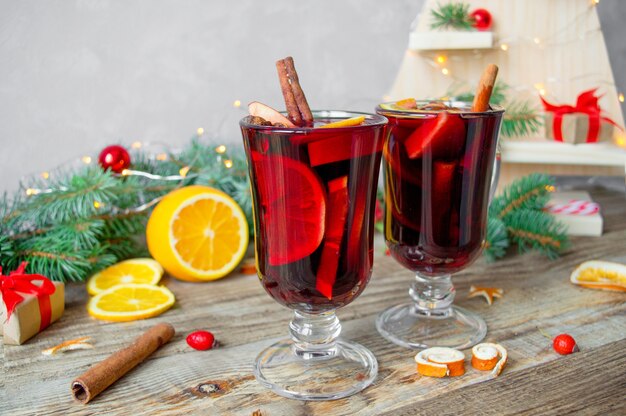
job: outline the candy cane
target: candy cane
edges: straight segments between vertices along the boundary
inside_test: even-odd
[[[566,203],[560,204],[556,204],[548,207],[548,212],[555,214],[578,215],[592,215],[599,212],[599,204],[590,201],[578,200],[573,199]]]

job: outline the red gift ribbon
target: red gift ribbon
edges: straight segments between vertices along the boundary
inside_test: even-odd
[[[553,133],[556,141],[563,142],[562,129],[562,119],[564,114],[579,113],[583,113],[588,115],[589,119],[589,126],[586,139],[586,142],[590,143],[597,142],[600,129],[600,122],[605,121],[619,128],[620,128],[614,121],[607,117],[601,115],[601,108],[598,101],[600,97],[595,96],[596,88],[585,91],[578,96],[575,106],[565,105],[555,105],[548,103],[541,95],[540,98],[543,104],[545,111],[554,113],[553,129]]]
[[[2,269],[0,266],[0,290],[2,298],[7,310],[7,320],[10,318],[17,305],[23,301],[24,297],[18,292],[36,295],[38,299],[41,319],[39,331],[43,330],[50,324],[51,318],[51,310],[50,295],[54,293],[56,288],[52,282],[47,277],[37,274],[26,274],[25,269],[28,263],[23,261],[16,271],[10,272],[8,276],[2,274]],[[38,281],[41,282],[40,286],[33,283]]]

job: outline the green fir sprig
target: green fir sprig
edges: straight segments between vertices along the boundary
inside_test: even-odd
[[[459,2],[450,2],[442,5],[440,4],[435,8],[431,10],[431,15],[432,19],[431,24],[431,29],[446,29],[469,30],[473,30],[472,20],[469,14],[470,4]]]
[[[245,158],[241,151],[225,152],[195,139],[179,153],[173,153],[165,160],[158,160],[154,156],[140,150],[131,153],[132,169],[161,176],[178,175],[182,168],[188,168],[186,179],[177,181],[155,180],[132,175],[126,176],[116,175],[97,166],[88,166],[81,169],[56,172],[52,178],[34,180],[11,196],[5,195],[0,201],[0,264],[6,272],[14,269],[23,261],[29,262],[28,271],[44,275],[59,281],[82,281],[92,274],[123,259],[148,254],[142,238],[151,209],[165,194],[176,188],[191,184],[200,184],[215,187],[232,196],[242,207],[251,226],[252,222],[251,198]],[[27,187],[44,191],[27,193]]]
[[[549,192],[554,190],[554,179],[547,175],[535,173],[519,179],[507,186],[502,194],[494,198],[490,205],[487,232],[484,253],[488,261],[493,261],[504,256],[509,243],[516,243],[521,253],[534,249],[551,259],[556,258],[561,252],[569,247],[569,242],[564,225],[556,220],[554,216],[544,211],[545,206],[549,199]],[[507,244],[502,241],[506,238]]]

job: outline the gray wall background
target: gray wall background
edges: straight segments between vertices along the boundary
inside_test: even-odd
[[[274,60],[293,54],[309,102],[316,108],[346,108],[370,111],[391,86],[406,47],[410,25],[421,7],[424,0],[322,0],[303,2],[284,0],[181,0],[82,0],[18,1],[0,0],[0,191],[15,189],[23,176],[47,170],[83,155],[96,155],[103,146],[114,143],[129,144],[135,140],[166,143],[174,147],[185,144],[198,127],[205,127],[207,139],[217,143],[240,143],[237,122],[244,111],[233,107],[234,99],[245,103],[255,99],[282,107],[282,99],[275,72]],[[619,0],[601,0],[599,10],[619,90],[626,91],[626,2]]]

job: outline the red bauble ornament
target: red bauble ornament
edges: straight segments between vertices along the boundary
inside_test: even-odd
[[[216,344],[214,336],[211,332],[199,330],[191,333],[187,336],[186,340],[189,346],[197,350],[207,350],[213,348]]]
[[[560,334],[554,338],[553,343],[553,347],[556,352],[562,355],[567,355],[579,351],[578,347],[573,337],[567,334]]]
[[[104,148],[99,155],[99,165],[105,170],[112,170],[113,172],[120,173],[129,167],[131,162],[130,156],[128,152],[124,147],[117,145],[112,145]]]
[[[477,9],[470,13],[470,16],[473,22],[473,27],[480,31],[486,31],[490,29],[492,25],[492,17],[490,13],[485,9],[479,8],[481,9]]]

